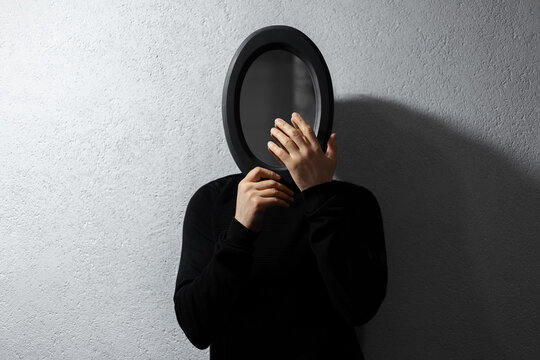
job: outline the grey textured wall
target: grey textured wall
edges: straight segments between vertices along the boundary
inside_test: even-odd
[[[539,57],[540,6],[538,1],[256,1],[156,1],[30,2],[2,1],[0,13],[0,359],[131,359],[207,359],[208,353],[192,347],[178,327],[173,310],[172,295],[180,253],[182,220],[187,202],[197,188],[208,181],[238,171],[225,141],[220,110],[223,81],[231,58],[241,41],[257,28],[273,24],[293,25],[310,36],[324,54],[333,78],[336,98],[335,129],[339,148],[337,178],[368,186],[379,198],[385,222],[390,277],[387,300],[371,323],[358,331],[367,359],[534,359],[540,354],[540,285],[540,242]]]

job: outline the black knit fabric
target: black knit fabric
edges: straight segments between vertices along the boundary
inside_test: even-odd
[[[280,180],[296,192],[290,208],[273,207],[266,209],[263,228],[259,233],[248,229],[234,218],[238,183],[246,174],[239,173],[223,177],[201,186],[189,200],[184,219],[181,257],[174,295],[175,311],[179,325],[193,345],[200,349],[210,348],[210,360],[236,359],[363,359],[354,327],[364,324],[374,316],[385,296],[387,281],[387,269],[382,217],[378,203],[372,192],[362,186],[336,180],[311,187],[301,192],[295,184]]]

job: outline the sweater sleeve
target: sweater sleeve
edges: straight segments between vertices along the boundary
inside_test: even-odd
[[[304,212],[309,222],[309,232],[310,246],[316,257],[320,273],[331,300],[337,310],[350,325],[359,326],[369,321],[376,313],[386,295],[387,275],[386,253],[381,212],[375,196],[367,189],[351,183],[338,182],[334,180],[305,189],[302,193],[305,205]]]
[[[174,304],[177,321],[187,337],[193,345],[200,349],[205,349],[212,343],[214,338],[223,330],[227,323],[231,308],[237,300],[242,289],[247,283],[251,268],[253,246],[252,242],[259,233],[249,229],[232,217],[229,227],[217,235],[217,239],[212,238],[211,217],[215,190],[207,185],[199,189],[192,197],[187,206],[183,224],[182,248],[174,295]]]

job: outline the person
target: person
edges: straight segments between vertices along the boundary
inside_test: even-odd
[[[275,142],[269,141],[267,145],[270,153],[287,168],[293,181],[288,181],[269,169],[255,167],[246,173],[232,174],[209,182],[199,188],[188,203],[184,219],[182,247],[174,294],[174,307],[178,323],[189,341],[200,350],[210,347],[210,360],[236,359],[363,359],[354,327],[367,323],[378,310],[386,294],[387,280],[386,252],[381,211],[374,193],[362,186],[333,179],[337,161],[336,133],[330,135],[326,153],[323,152],[311,127],[298,113],[293,113],[290,124],[278,118],[270,133]]]

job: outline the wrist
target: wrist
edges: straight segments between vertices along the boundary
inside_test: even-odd
[[[230,222],[227,235],[226,242],[234,247],[246,249],[251,250],[253,249],[253,242],[256,238],[259,233],[251,230],[238,221],[234,216]]]
[[[247,230],[257,233],[261,231],[260,226],[255,225],[252,221],[249,221],[242,217],[237,215],[235,215],[234,219]]]

